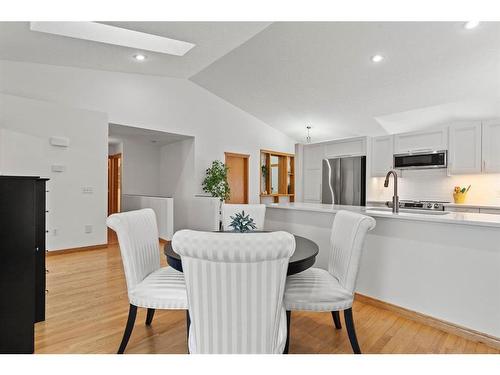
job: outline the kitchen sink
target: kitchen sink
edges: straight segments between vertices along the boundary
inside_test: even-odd
[[[449,213],[448,211],[435,211],[431,210],[409,209],[404,209],[400,208],[399,211],[401,213],[417,214],[434,215],[445,215]],[[366,209],[367,213],[372,212],[381,212],[388,213],[392,212],[392,208],[386,207],[366,207]]]

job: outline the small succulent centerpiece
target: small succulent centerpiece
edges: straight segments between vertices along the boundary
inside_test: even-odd
[[[220,219],[221,215],[222,202],[230,197],[230,189],[227,177],[228,169],[229,169],[225,164],[218,160],[213,160],[211,167],[206,169],[206,175],[202,183],[203,192],[210,193],[212,197],[219,198],[220,201],[219,206],[219,228],[221,228],[222,223]]]
[[[242,213],[237,213],[233,216],[230,216],[231,221],[232,222],[228,225],[233,228],[233,231],[238,232],[247,232],[255,230],[257,228],[253,219],[253,217],[252,219],[248,213],[246,216],[244,211],[240,212]]]

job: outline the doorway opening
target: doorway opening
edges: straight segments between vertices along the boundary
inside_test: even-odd
[[[248,163],[250,155],[225,152],[225,163],[228,168],[228,181],[230,189],[230,196],[226,203],[233,204],[248,204]]]

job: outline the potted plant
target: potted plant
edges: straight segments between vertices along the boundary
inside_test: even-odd
[[[219,230],[222,224],[221,219],[221,213],[222,205],[223,201],[229,198],[230,194],[230,189],[227,177],[228,168],[225,164],[218,160],[213,160],[211,167],[207,168],[205,177],[202,183],[202,187],[204,192],[210,193],[212,197],[219,198]]]

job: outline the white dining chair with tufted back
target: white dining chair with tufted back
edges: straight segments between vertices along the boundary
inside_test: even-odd
[[[289,259],[295,250],[295,240],[292,234],[284,232],[254,233],[219,233],[182,230],[175,234],[172,241],[172,247],[181,257],[186,283],[191,324],[189,334],[189,353],[283,353],[286,340],[286,316],[283,304],[283,296]]]
[[[330,243],[331,249],[328,267],[329,271],[317,268],[310,268],[305,271],[288,277],[286,282],[285,301],[285,307],[287,311],[288,327],[290,323],[292,310],[313,311],[328,311],[332,313],[333,320],[336,328],[341,329],[339,311],[344,311],[344,315],[347,331],[351,344],[354,353],[362,353],[357,340],[352,313],[352,307],[358,271],[366,234],[376,226],[374,218],[347,211],[340,211],[335,214]]]
[[[122,341],[118,350],[118,354],[122,354],[126,347],[133,329],[137,311],[137,307],[147,308],[146,325],[151,325],[155,309],[164,309],[187,310],[187,297],[183,274],[170,267],[161,267],[158,230],[155,213],[151,208],[114,214],[107,218],[107,226],[117,233],[125,275],[130,305],[128,319]]]
[[[232,229],[230,226],[231,220],[232,222],[231,216],[233,216],[237,213],[245,212],[245,215],[249,215],[253,219],[256,226],[255,230],[260,231],[264,230],[264,224],[266,208],[265,204],[222,204],[222,223],[224,231],[231,231]]]

